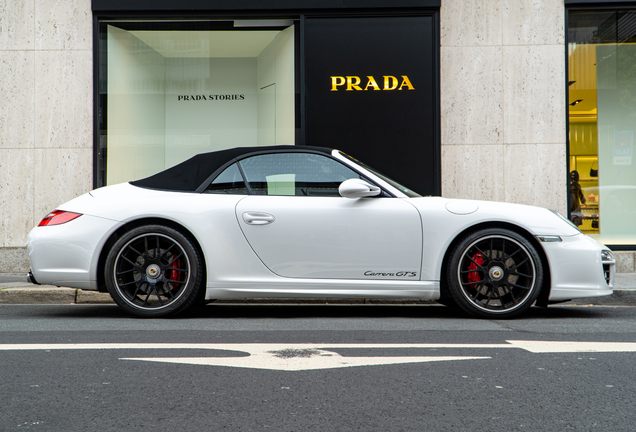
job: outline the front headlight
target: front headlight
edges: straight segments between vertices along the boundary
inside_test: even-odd
[[[571,221],[556,211],[554,210],[549,210],[553,213],[571,226],[581,233],[583,233],[582,232],[578,226],[577,226]]]
[[[601,258],[603,262],[611,262],[615,261],[615,258],[613,254],[610,250],[602,250],[601,253]]]

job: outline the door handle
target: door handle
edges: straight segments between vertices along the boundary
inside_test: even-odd
[[[265,225],[273,223],[275,221],[275,217],[271,214],[260,212],[244,212],[243,215],[243,219],[245,223],[252,225]]]

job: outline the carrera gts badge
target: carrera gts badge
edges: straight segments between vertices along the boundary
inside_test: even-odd
[[[417,272],[402,271],[396,272],[392,272],[388,273],[382,272],[367,271],[363,274],[366,276],[370,276],[391,277],[401,277],[410,278],[415,277],[417,276]]]

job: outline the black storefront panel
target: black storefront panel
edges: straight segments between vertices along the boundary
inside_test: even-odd
[[[215,13],[229,11],[233,13],[244,11],[251,13],[262,13],[272,11],[283,11],[304,12],[309,11],[382,10],[389,10],[423,8],[439,8],[442,0],[305,0],[91,0],[93,11],[114,13],[123,12],[132,13],[143,12],[167,12],[178,11],[182,13],[194,12]]]
[[[305,81],[305,144],[338,148],[374,167],[419,193],[427,195],[439,194],[439,140],[437,130],[437,82],[435,20],[433,16],[306,18],[304,29]]]

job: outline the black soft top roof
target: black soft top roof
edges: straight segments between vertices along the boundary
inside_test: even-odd
[[[252,155],[267,153],[278,153],[301,152],[306,151],[323,153],[330,155],[333,150],[329,148],[305,146],[281,145],[279,146],[245,147],[239,147],[196,155],[186,161],[146,178],[129,182],[136,187],[173,191],[194,192],[216,172],[236,161]]]

